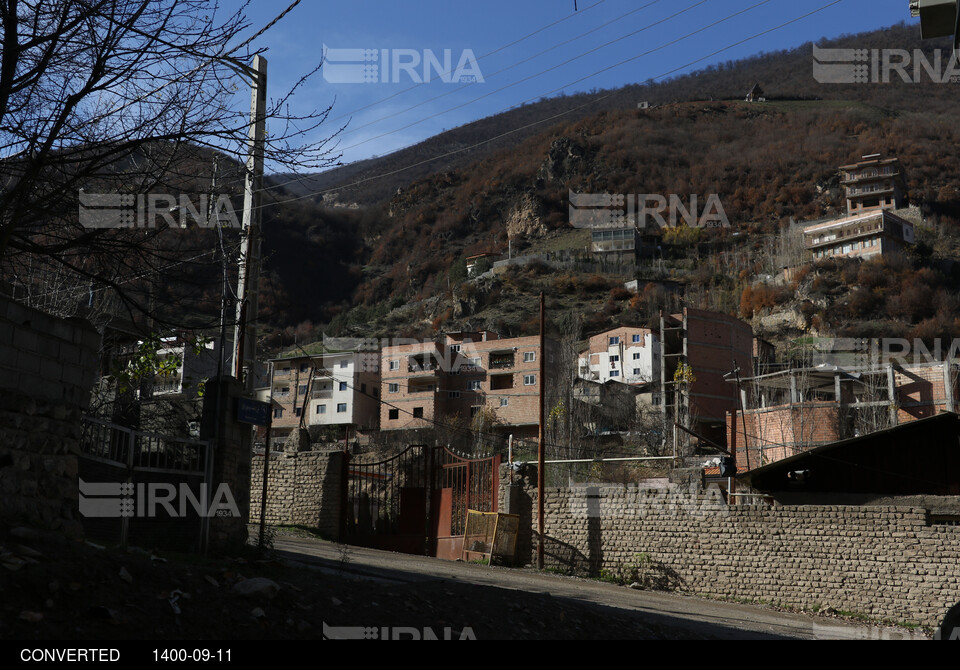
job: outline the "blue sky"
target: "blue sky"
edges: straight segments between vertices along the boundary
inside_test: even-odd
[[[305,0],[253,45],[268,49],[270,93],[274,98],[321,62],[324,46],[328,49],[328,71],[315,74],[292,98],[293,111],[304,112],[334,104],[329,127],[350,123],[339,141],[344,163],[392,152],[443,131],[539,98],[619,86],[680,74],[716,63],[796,46],[806,42],[885,27],[904,21],[912,24],[907,0],[704,0],[577,0],[575,13],[573,0],[487,0],[481,3],[373,1],[325,2]],[[289,3],[252,0],[246,14],[256,30],[271,20]],[[452,69],[462,62],[463,84],[431,67],[424,78],[424,61],[435,57],[443,73],[448,52]],[[760,34],[819,9],[825,9],[771,32]],[[241,3],[223,0],[222,9],[231,10]],[[375,82],[352,83],[364,73]],[[393,66],[419,60],[407,70]],[[436,80],[418,84],[415,78]],[[342,49],[369,51],[336,52]]]

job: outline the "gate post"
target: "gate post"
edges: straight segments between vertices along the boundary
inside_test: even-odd
[[[341,479],[340,496],[340,514],[338,528],[338,543],[345,544],[347,537],[347,514],[353,514],[352,510],[349,505],[349,468],[351,453],[345,449],[341,461],[341,471],[340,475]]]

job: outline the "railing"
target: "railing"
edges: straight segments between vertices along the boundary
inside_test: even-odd
[[[207,441],[167,436],[132,429],[90,417],[85,417],[82,422],[82,431],[80,443],[81,455],[111,462],[132,469],[197,474],[204,474],[208,445]]]
[[[505,369],[514,367],[515,361],[513,356],[499,358],[499,357],[490,356],[489,367],[491,369]]]

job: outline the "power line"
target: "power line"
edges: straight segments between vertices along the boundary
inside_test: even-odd
[[[352,111],[333,118],[331,122],[353,115],[357,112],[377,105],[392,99],[409,91],[424,85],[444,76],[449,75],[452,71],[448,70],[431,78],[424,82],[420,82],[379,100],[373,102],[358,108]],[[577,12],[555,21],[503,46],[497,48],[477,58],[478,61],[516,45],[552,27],[577,16]],[[607,0],[600,0],[578,13],[582,14],[604,3]]]
[[[487,80],[539,57],[551,51],[571,43],[638,12],[657,4],[661,0],[651,0],[653,1],[632,10],[577,36],[556,44],[531,56],[484,76]],[[368,122],[362,125],[345,130],[342,135],[352,134],[364,128],[384,120],[399,116],[426,104],[460,91],[470,86],[476,85],[477,82],[473,81],[399,111]]]
[[[484,140],[425,159],[400,168],[329,188],[318,190],[278,201],[284,203],[297,201],[358,186],[371,181],[395,175],[444,158],[471,150],[530,128],[547,123],[613,97],[620,92],[615,91],[595,98],[585,103],[502,133]],[[721,53],[807,18],[844,1],[834,0],[825,5],[773,27],[759,32],[648,79],[647,81],[657,81]],[[635,56],[603,69],[550,92],[551,93],[636,59],[641,56]],[[282,184],[269,187],[278,189]],[[509,111],[510,107],[499,112]]]

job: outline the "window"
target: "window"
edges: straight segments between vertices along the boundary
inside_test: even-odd
[[[459,344],[455,344],[450,346],[450,351],[453,352],[460,352],[461,350],[461,345]]]
[[[451,399],[458,399],[462,396],[461,395],[459,391],[452,391],[448,392],[448,398]]]
[[[611,355],[609,359],[611,363],[612,364],[618,362],[619,362],[620,358],[619,355]]]
[[[390,371],[394,371],[399,370],[400,366],[400,361],[398,360],[391,360],[389,363],[389,369]]]
[[[610,377],[618,377],[620,374],[621,373],[617,370],[611,370],[610,373]]]
[[[302,395],[306,394],[307,390],[307,385],[300,385],[299,388],[298,392],[301,396]]]
[[[637,376],[641,375],[641,369],[637,368],[634,368],[633,371],[633,375]]]
[[[481,390],[481,380],[472,380],[468,382],[468,390],[474,391]]]
[[[399,418],[399,410],[397,409],[390,409],[388,413],[388,418],[391,420],[395,420]]]
[[[536,361],[536,352],[524,352],[523,360],[525,363],[534,362]]]
[[[363,383],[361,385],[361,393],[365,394],[366,392],[366,385],[367,384]]]
[[[347,403],[338,403],[337,406],[337,412],[339,413],[343,413],[347,412]]]
[[[500,407],[504,407],[508,406],[509,400],[508,398],[500,398]]]
[[[632,356],[634,361],[635,360],[640,360],[641,356],[641,354],[639,353],[635,353]]]
[[[305,363],[301,363],[303,364],[300,364],[299,371],[302,372],[306,372],[308,367],[309,366]]]
[[[294,411],[295,411],[295,415],[296,417],[300,417],[302,414],[302,408],[300,407],[296,407]]]
[[[614,337],[609,337],[609,344],[610,346],[619,345],[620,341],[620,340],[619,336],[612,336]]]
[[[341,360],[339,367],[342,369],[344,369],[348,367],[348,362],[347,360],[343,360],[342,362]]]
[[[273,418],[277,419],[282,418],[283,410],[282,408],[275,408],[273,414]]]
[[[347,382],[339,382],[339,391],[346,391],[347,389]]]
[[[397,393],[399,390],[399,384],[397,383],[389,383],[388,386],[388,392],[393,393]]]
[[[635,343],[640,343],[642,340],[642,336],[639,334],[636,334],[632,335],[632,342]]]
[[[414,408],[413,409],[413,417],[416,418],[423,418],[423,408],[421,407],[416,407]]]
[[[536,385],[536,375],[524,375],[524,386],[531,386]]]
[[[316,414],[325,414],[326,412],[326,405],[324,404],[320,404],[316,406]]]

